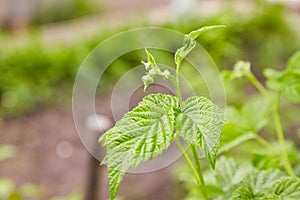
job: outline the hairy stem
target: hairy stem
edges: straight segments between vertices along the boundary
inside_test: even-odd
[[[203,176],[202,171],[201,165],[197,155],[196,149],[194,145],[191,145],[193,156],[196,166],[196,170],[195,168],[188,155],[187,155],[180,142],[177,138],[175,141],[179,149],[183,155],[188,164],[192,171],[200,187],[204,200],[209,200]],[[176,91],[177,96],[179,99],[180,104],[182,103],[182,99],[179,81],[179,75],[180,65],[179,63],[176,67],[176,74],[174,86]]]
[[[179,99],[180,104],[182,103],[182,99],[180,87],[179,80],[179,75],[180,65],[177,65],[176,68],[176,75],[175,79],[176,77],[174,88],[175,86],[176,94]]]
[[[176,137],[175,141],[180,151],[184,157],[187,163],[194,175],[196,179],[199,184],[201,183],[200,178],[199,178],[196,170],[192,162],[184,149],[181,144],[179,140]]]
[[[278,91],[277,96],[275,102],[274,108],[272,112],[274,122],[277,136],[280,146],[281,151],[281,155],[283,159],[284,163],[284,166],[286,171],[289,175],[294,176],[294,173],[289,160],[286,148],[285,143],[284,135],[280,119],[279,113],[279,109],[280,97],[281,93],[279,92]],[[271,101],[270,95],[263,85],[259,82],[253,74],[252,72],[248,72],[247,75],[248,80],[252,83],[267,100]]]
[[[191,145],[192,154],[193,154],[194,161],[196,165],[197,172],[200,180],[200,186],[202,194],[205,200],[209,200],[209,198],[206,188],[205,182],[203,177],[201,165],[200,161],[198,157],[197,151],[195,145]]]
[[[279,113],[279,109],[280,97],[281,93],[279,92],[278,91],[274,107],[273,113],[273,117],[275,125],[276,132],[280,146],[284,163],[284,166],[287,172],[290,176],[294,176],[294,173],[290,163],[286,149],[284,135],[280,119]]]

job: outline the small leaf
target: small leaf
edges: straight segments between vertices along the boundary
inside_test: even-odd
[[[212,168],[214,168],[216,159],[217,151],[219,150],[220,138],[222,128],[224,120],[224,114],[222,110],[205,97],[199,97],[195,96],[188,99],[182,104],[181,108],[181,112],[178,116],[176,120],[176,128],[178,135],[183,137],[185,141],[198,146],[202,148]]]
[[[102,163],[107,164],[108,168],[110,183],[110,189],[111,199],[114,199],[125,172],[130,167],[135,167],[142,162],[155,158],[168,148],[174,135],[174,126],[176,109],[178,109],[178,99],[174,96],[162,94],[152,94],[145,97],[142,102],[140,102],[138,106],[124,116],[121,120],[116,123],[115,127],[106,132],[99,140],[107,149],[107,155]]]
[[[291,101],[295,103],[300,103],[300,74],[290,73],[288,73],[283,76],[284,82],[283,89],[283,93],[286,97],[287,98]]]
[[[280,91],[281,90],[283,81],[281,80],[280,80],[283,74],[282,72],[277,71],[273,69],[268,68],[266,69],[265,69],[263,73],[265,74],[263,75],[267,78],[266,85],[269,86],[267,87],[276,91]]]
[[[174,59],[177,66],[179,66],[183,60],[191,51],[196,45],[196,41],[195,40],[202,34],[210,30],[221,28],[225,27],[225,25],[216,25],[212,26],[206,26],[194,31],[190,32],[190,33],[185,35],[183,42],[183,46],[176,51]]]
[[[287,67],[287,70],[292,71],[296,73],[300,74],[300,51],[297,51],[297,52],[293,54],[291,58],[289,59]]]
[[[224,28],[227,26],[223,25],[214,25],[210,26],[205,26],[197,30],[193,31],[188,34],[189,37],[193,40],[197,39],[200,35],[208,31],[219,28]]]
[[[146,49],[145,50],[147,55],[147,59],[149,63],[155,66],[156,64],[156,62],[152,54]]]
[[[276,184],[282,180],[283,180],[284,176],[284,175],[281,171],[273,169],[269,170],[261,171],[256,171],[252,172],[245,177],[242,181],[242,183],[240,187],[233,192],[233,200],[258,199],[268,199],[267,196],[271,197],[273,196],[271,192],[270,191],[274,186]]]
[[[281,72],[269,69],[265,70],[264,75],[268,78],[267,81],[267,85],[268,87],[277,91],[282,91],[285,97],[289,99],[291,101],[295,103],[300,103],[300,51],[298,51],[289,59],[288,63],[287,68],[285,71]]]
[[[191,39],[188,35],[185,35],[183,43],[183,47],[180,48],[176,51],[175,56],[175,62],[177,66],[179,66],[183,60],[192,50],[196,45],[196,41]]]

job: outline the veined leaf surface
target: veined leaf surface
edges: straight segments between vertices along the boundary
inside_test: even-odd
[[[110,188],[111,200],[115,197],[125,171],[130,167],[135,167],[141,162],[152,159],[161,154],[165,150],[167,149],[174,135],[175,113],[178,106],[178,100],[175,96],[160,94],[152,94],[145,97],[141,103],[135,108],[124,116],[121,120],[116,123],[115,127],[108,131],[100,138],[100,142],[107,148],[107,155],[103,161],[103,163],[108,165],[108,169],[110,182]]]
[[[176,120],[176,130],[180,136],[184,137],[184,140],[190,143],[201,147],[205,154],[212,167],[214,168],[216,159],[217,151],[219,150],[220,142],[221,131],[223,126],[224,116],[223,111],[214,104],[208,99],[204,97],[200,97],[194,96],[186,100],[181,106],[181,112],[178,116]]]

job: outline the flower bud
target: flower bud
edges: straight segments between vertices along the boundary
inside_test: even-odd
[[[144,91],[146,91],[146,90],[151,83],[153,83],[154,79],[148,74],[149,75],[144,75],[142,78],[142,80],[144,84]]]
[[[250,62],[243,61],[239,61],[235,64],[233,72],[234,73],[234,77],[239,78],[240,78],[246,75],[250,70]]]
[[[167,79],[168,79],[170,75],[170,71],[166,70],[164,70],[164,72],[162,74],[163,77]]]
[[[149,72],[150,75],[156,75],[156,71],[154,69],[150,69]]]
[[[148,71],[150,69],[151,63],[149,62],[143,62],[144,65],[146,70]]]

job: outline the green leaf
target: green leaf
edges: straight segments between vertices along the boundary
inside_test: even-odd
[[[246,102],[241,108],[230,106],[226,107],[226,115],[227,119],[223,129],[222,136],[222,144],[221,151],[227,150],[235,146],[240,144],[242,142],[255,138],[255,135],[251,134],[257,134],[268,122],[270,118],[270,114],[271,108],[270,103],[266,99],[259,97],[255,97]],[[255,111],[255,113],[252,112]]]
[[[183,46],[176,51],[175,56],[175,62],[177,66],[181,66],[180,65],[183,60],[192,50],[196,45],[196,41],[191,39],[188,35],[185,35],[183,42]]]
[[[296,200],[300,199],[300,179],[295,177],[288,177],[278,183],[276,185],[274,188],[274,194],[283,199],[288,200],[292,200],[292,199]]]
[[[281,166],[280,165],[281,158],[280,155],[280,151],[279,153],[275,152],[267,152],[269,151],[265,149],[260,153],[256,153],[253,155],[252,162],[253,166],[258,169],[263,170],[264,170],[272,168],[278,168],[278,170]]]
[[[297,51],[297,52],[293,54],[291,58],[290,58],[288,62],[287,69],[290,71],[292,71],[296,73],[300,74],[300,51]]]
[[[198,37],[204,33],[206,33],[208,31],[219,28],[223,28],[227,26],[223,25],[213,25],[211,26],[205,26],[201,28],[200,28],[197,30],[193,31],[188,34],[189,38],[191,38],[193,40],[197,39]]]
[[[250,131],[257,132],[263,128],[268,122],[269,121],[269,117],[271,110],[270,103],[265,98],[261,98],[257,97],[259,98],[254,98],[249,101],[246,103],[244,105],[241,111],[243,116],[247,122],[247,125]],[[254,112],[255,110],[255,114]]]
[[[154,66],[156,66],[156,62],[152,54],[146,49],[145,49],[147,56],[147,58],[148,62]]]
[[[283,180],[284,176],[284,175],[281,171],[273,169],[269,170],[261,171],[255,171],[248,174],[242,181],[242,183],[240,187],[233,192],[233,200],[243,200],[252,199],[256,200],[263,199],[268,199],[267,196],[271,197],[273,196],[271,192],[270,191],[274,186],[274,185]]]
[[[181,105],[181,112],[178,116],[176,120],[176,128],[178,135],[183,137],[185,141],[198,146],[202,148],[212,168],[214,168],[216,159],[217,152],[219,149],[221,132],[224,120],[224,115],[223,111],[214,104],[208,99],[204,97],[199,97],[195,96],[188,99]]]
[[[233,195],[233,199],[235,200],[239,199],[244,200],[250,199],[259,200],[298,200],[300,197],[300,179],[295,177],[289,177],[283,176],[283,174],[276,170],[270,170],[266,171],[255,172],[250,174],[242,181],[242,186],[235,191]]]
[[[291,101],[295,103],[300,103],[300,74],[292,73],[288,73],[283,76],[284,81],[283,92],[283,93],[286,97],[287,98]]]
[[[286,98],[287,98],[291,101],[296,103],[300,103],[300,51],[298,51],[289,59],[286,71],[280,72],[270,69],[265,69],[264,74],[267,78],[267,85],[268,87],[277,91],[282,91]]]
[[[264,75],[267,78],[266,85],[269,86],[267,87],[276,91],[280,91],[281,90],[283,81],[279,79],[282,77],[283,73],[270,68],[266,68],[268,69],[265,69],[263,73]]]
[[[109,174],[111,199],[115,199],[114,198],[122,180],[122,178],[126,170],[130,167],[135,167],[140,163],[154,158],[159,155],[165,150],[167,149],[174,135],[174,126],[176,113],[179,105],[178,100],[176,97],[170,95],[160,94],[152,94],[145,97],[142,102],[140,102],[138,106],[124,116],[121,120],[116,123],[115,127],[111,129],[100,138],[100,142],[107,148],[107,155],[103,161],[103,163],[108,165],[108,170]]]
[[[179,66],[183,60],[192,50],[196,45],[196,41],[195,41],[199,36],[208,31],[211,30],[218,28],[222,28],[226,26],[224,25],[216,25],[212,26],[206,26],[194,31],[190,32],[190,33],[185,35],[183,42],[183,46],[176,51],[174,59],[177,66]]]
[[[229,199],[229,198],[234,190],[238,187],[241,181],[252,169],[251,165],[247,164],[242,165],[238,165],[232,158],[229,158],[221,157],[218,161],[215,172],[216,182],[219,187],[223,189],[224,195],[224,199]]]

